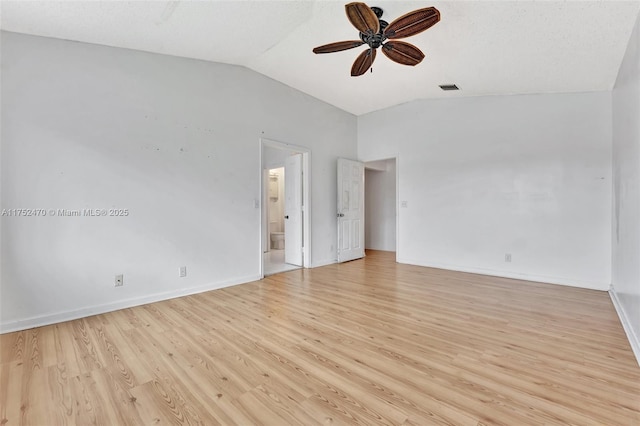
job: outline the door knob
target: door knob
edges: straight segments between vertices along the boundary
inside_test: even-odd
[[[289,219],[289,215],[285,215],[284,218],[285,219]]]
[[[340,217],[344,217],[344,214],[342,213],[338,213],[337,216]]]

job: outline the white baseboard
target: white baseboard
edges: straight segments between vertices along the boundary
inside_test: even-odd
[[[101,305],[96,305],[73,310],[53,313],[12,321],[4,323],[0,323],[0,334],[24,330],[28,329],[86,317],[132,307],[171,299],[218,289],[260,280],[258,275],[252,275],[231,280],[213,283],[205,285],[145,296],[122,300]]]
[[[609,287],[609,283],[604,283],[570,279],[559,277],[537,275],[485,268],[471,267],[434,262],[426,262],[410,259],[398,258],[396,262],[420,266],[464,272],[508,278],[522,280],[563,285],[588,289],[604,291],[608,291]]]
[[[630,344],[639,366],[640,366],[640,340],[638,336],[635,332],[627,315],[617,295],[613,286],[612,286],[609,292],[610,297],[618,315],[627,336],[627,338]]]

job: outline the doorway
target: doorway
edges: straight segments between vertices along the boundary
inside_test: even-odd
[[[261,188],[262,192],[261,251],[261,275],[265,276],[310,266],[310,247],[309,188],[309,161],[310,153],[308,149],[301,147],[265,139],[260,139],[261,155]]]
[[[365,162],[365,249],[397,252],[397,208],[398,204],[397,197],[397,162],[394,158]]]
[[[290,265],[286,264],[284,255],[285,241],[285,166],[267,170],[267,195],[265,198],[265,202],[267,213],[267,232],[265,236],[267,238],[263,261],[265,275],[270,275],[274,273],[281,272],[288,270],[297,269],[299,265]]]

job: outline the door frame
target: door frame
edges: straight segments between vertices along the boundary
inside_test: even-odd
[[[306,147],[290,144],[262,137],[259,140],[259,160],[260,172],[259,170],[260,184],[259,191],[261,200],[260,204],[259,227],[260,231],[259,246],[259,251],[260,277],[264,279],[264,264],[263,251],[265,234],[264,223],[263,219],[267,209],[265,196],[264,151],[265,147],[278,149],[296,152],[302,154],[302,168],[303,174],[302,181],[303,195],[302,199],[303,203],[303,268],[311,268],[311,196],[310,192],[311,186],[311,150]]]

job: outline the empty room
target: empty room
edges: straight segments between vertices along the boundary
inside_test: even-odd
[[[269,1],[2,1],[0,12],[0,425],[476,425],[640,425],[640,1]]]

